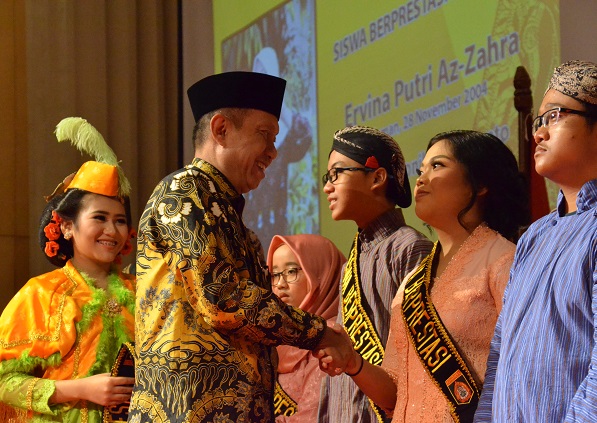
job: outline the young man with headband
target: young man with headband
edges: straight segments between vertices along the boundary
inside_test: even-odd
[[[342,279],[339,320],[355,343],[355,347],[361,355],[374,364],[381,364],[389,331],[391,304],[403,278],[429,254],[433,245],[425,236],[406,225],[401,208],[409,207],[412,201],[411,192],[403,154],[400,148],[393,138],[377,129],[361,126],[351,126],[336,132],[328,161],[328,172],[323,176],[324,191],[327,195],[333,220],[353,220],[358,228]],[[368,400],[348,375],[341,375],[334,378],[327,378],[322,390],[319,414],[319,422],[377,422],[389,421],[381,409]],[[365,338],[368,342],[357,342]]]
[[[597,415],[597,350],[596,345],[597,287],[597,64],[575,60],[563,64],[555,69],[537,116],[533,123],[533,134],[537,146],[534,158],[536,172],[560,186],[556,210],[532,224],[519,241],[504,298],[504,303],[491,345],[484,388],[475,418],[475,422],[594,422]]]

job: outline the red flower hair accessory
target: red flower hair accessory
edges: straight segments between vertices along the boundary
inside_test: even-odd
[[[44,250],[45,254],[49,257],[53,257],[57,255],[59,250],[59,244],[54,241],[48,241],[50,242],[46,242],[46,245]]]
[[[366,167],[374,169],[378,169],[380,167],[378,162],[375,156],[371,156],[367,158],[365,165]]]
[[[137,234],[134,228],[131,228],[129,231],[128,237],[124,244],[122,250],[121,248],[120,255],[125,256],[131,253],[133,248],[131,240],[135,238],[136,238]]]
[[[53,257],[57,255],[59,248],[59,244],[55,241],[59,239],[62,234],[60,226],[62,220],[58,214],[54,211],[52,211],[52,215],[50,221],[44,228],[44,233],[46,237],[49,241],[47,242],[44,250],[45,254],[49,257]]]
[[[122,264],[122,257],[127,255],[131,253],[133,249],[131,240],[137,236],[137,233],[134,228],[130,228],[128,236],[127,239],[124,244],[121,250],[114,260],[118,265]]]

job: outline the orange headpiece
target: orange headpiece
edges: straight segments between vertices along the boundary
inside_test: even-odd
[[[83,164],[76,173],[71,181],[65,189],[77,188],[98,194],[104,195],[110,197],[118,197],[119,183],[118,168],[114,166],[94,161],[88,161]]]
[[[78,117],[64,118],[56,127],[56,134],[58,142],[69,141],[81,151],[94,156],[95,160],[86,162],[81,166],[77,172],[67,176],[51,195],[46,197],[46,201],[69,189],[76,188],[111,197],[127,197],[130,193],[130,184],[119,165],[115,154],[98,131],[84,119]]]

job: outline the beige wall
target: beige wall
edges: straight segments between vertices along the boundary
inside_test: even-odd
[[[597,1],[591,0],[560,0],[561,50],[561,62],[575,59],[579,59],[597,62],[597,28],[595,24],[595,19],[597,16]]]
[[[182,20],[183,36],[181,41],[183,58],[182,63],[182,88],[183,92],[182,113],[181,117],[184,123],[183,128],[183,159],[185,163],[190,162],[194,155],[192,145],[193,115],[185,94],[187,89],[194,83],[207,76],[214,73],[214,45],[212,0],[207,0],[182,1]],[[199,49],[202,54],[196,54]]]
[[[0,94],[0,152],[0,194],[3,204],[0,208],[0,253],[3,265],[0,274],[0,310],[28,276],[29,260],[29,227],[28,214],[29,208],[27,195],[28,179],[27,111],[25,41],[26,37],[25,20],[25,7],[23,1],[0,1]]]

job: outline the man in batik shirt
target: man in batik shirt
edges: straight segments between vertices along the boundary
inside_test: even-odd
[[[277,154],[274,144],[286,81],[268,75],[246,72],[229,72],[208,77],[192,85],[188,93],[196,124],[194,132],[195,157],[191,164],[163,179],[154,191],[140,220],[136,271],[138,276],[136,322],[136,384],[132,395],[129,422],[273,422],[273,396],[277,358],[274,347],[283,343],[310,350],[336,337],[321,318],[286,305],[272,293],[270,280],[260,243],[243,224],[244,194],[257,187]]]

